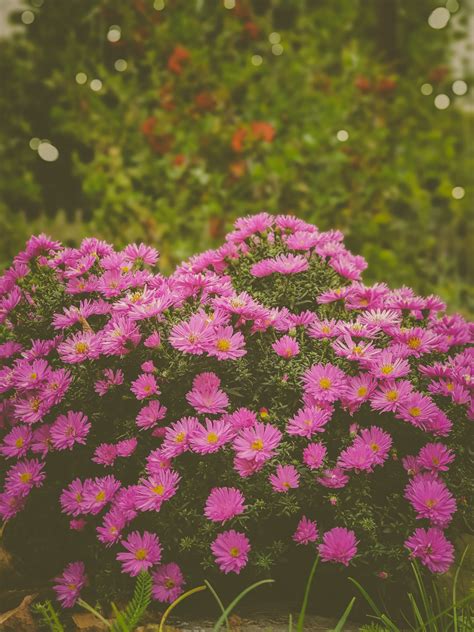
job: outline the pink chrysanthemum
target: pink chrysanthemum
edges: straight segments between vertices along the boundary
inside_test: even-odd
[[[104,516],[102,525],[98,526],[96,530],[98,539],[102,543],[107,547],[109,547],[113,544],[117,543],[121,538],[122,531],[127,523],[124,514],[118,509],[112,509]]]
[[[295,356],[299,354],[300,350],[298,342],[291,336],[285,335],[274,343],[272,345],[273,350],[280,356],[288,359]]]
[[[83,562],[73,562],[66,567],[61,576],[55,578],[55,582],[54,589],[59,601],[64,608],[69,608],[73,606],[79,598],[82,588],[86,585],[87,579],[85,572],[85,567]]]
[[[60,498],[61,510],[68,515],[77,516],[84,512],[84,487],[81,479],[77,478],[71,482],[67,488],[62,491]]]
[[[327,453],[327,448],[323,444],[319,443],[311,443],[304,449],[303,454],[303,460],[306,465],[311,469],[318,469],[322,466]]]
[[[163,603],[171,603],[175,601],[183,591],[183,586],[185,583],[184,577],[179,567],[176,563],[169,563],[160,566],[157,570],[152,573],[152,578],[153,582],[152,587],[152,594],[153,598]]]
[[[205,351],[205,347],[210,344],[214,337],[213,329],[202,315],[195,315],[190,318],[189,322],[184,321],[174,326],[171,332],[169,339],[170,344],[175,348],[183,352],[200,355]]]
[[[136,488],[135,492],[136,496],[136,508],[142,511],[159,511],[163,502],[168,500],[176,493],[178,484],[180,480],[180,475],[170,469],[164,470],[159,471],[148,479],[144,479]]]
[[[5,491],[14,496],[27,496],[33,487],[40,487],[45,479],[45,475],[43,471],[44,464],[35,459],[26,459],[18,462],[7,471],[5,481]]]
[[[431,443],[424,446],[420,451],[418,455],[418,463],[421,468],[434,472],[441,471],[447,471],[451,462],[456,458],[453,452],[443,444],[439,443]]]
[[[94,479],[87,479],[84,483],[82,491],[82,509],[84,513],[89,513],[96,516],[112,499],[120,488],[122,484],[110,474],[109,476],[97,477]]]
[[[367,445],[371,450],[373,454],[373,463],[376,465],[382,465],[388,457],[389,451],[392,445],[392,439],[390,435],[376,426],[370,426],[372,427],[362,429],[359,436],[355,440],[353,446],[363,445]]]
[[[75,334],[66,340],[58,346],[58,353],[60,357],[64,362],[69,364],[82,362],[95,359],[100,356],[100,344],[96,334],[88,331],[83,331]]]
[[[405,376],[410,372],[410,366],[408,361],[400,357],[398,357],[388,350],[382,350],[378,355],[371,359],[368,363],[370,373],[375,377],[379,379],[393,379]]]
[[[217,537],[211,545],[211,549],[217,563],[221,571],[225,573],[234,572],[239,574],[242,568],[247,564],[250,545],[248,538],[242,533],[237,532],[234,530],[229,530],[217,536]]]
[[[196,430],[199,424],[197,418],[193,417],[183,417],[183,418],[174,423],[166,429],[165,439],[162,445],[163,455],[167,458],[172,458],[190,449],[190,439]]]
[[[32,431],[28,426],[18,425],[13,428],[10,432],[6,434],[3,440],[3,444],[0,448],[0,453],[7,458],[21,458],[26,454],[31,444],[33,435]]]
[[[289,254],[287,255],[279,255],[272,260],[272,272],[274,272],[286,275],[299,273],[307,270],[309,266],[308,261],[305,256]]]
[[[148,373],[144,373],[139,376],[135,381],[133,381],[130,389],[135,395],[138,400],[142,400],[159,393],[159,389],[157,384],[156,379],[152,374]]]
[[[217,451],[234,437],[235,432],[231,426],[227,422],[220,420],[212,420],[206,419],[205,426],[200,424],[196,426],[192,436],[190,438],[190,443],[191,449],[195,452],[202,454],[212,453]]]
[[[339,399],[341,396],[346,384],[346,375],[342,370],[329,363],[327,364],[316,364],[311,367],[304,374],[302,379],[306,389],[316,400],[323,402],[333,402]]]
[[[113,444],[102,443],[95,449],[92,461],[98,464],[106,466],[112,466],[117,458],[117,450],[115,445]]]
[[[163,406],[156,400],[151,400],[148,404],[141,409],[136,418],[136,424],[141,430],[153,428],[156,424],[166,416],[167,408]]]
[[[325,469],[322,474],[317,480],[321,485],[328,488],[337,489],[345,487],[349,480],[349,476],[347,476],[344,470],[338,467],[330,469]]]
[[[292,537],[293,540],[298,544],[304,544],[304,545],[317,541],[318,537],[318,532],[317,523],[303,516],[299,522],[296,530]]]
[[[243,428],[247,428],[253,426],[257,422],[257,418],[256,413],[252,411],[247,408],[241,407],[232,413],[228,413],[222,417],[222,420],[225,421],[231,425],[233,429],[237,431]]]
[[[232,359],[236,359],[241,357],[247,353],[245,346],[245,340],[241,332],[235,332],[232,326],[221,326],[216,329],[212,338],[205,348],[209,355],[213,356],[221,360]]]
[[[278,465],[276,469],[276,473],[270,475],[269,480],[275,492],[285,493],[288,492],[290,488],[298,488],[299,484],[299,475],[295,467],[291,465]]]
[[[198,413],[217,414],[225,412],[229,404],[229,400],[226,394],[219,388],[220,384],[220,380],[216,374],[212,372],[204,372],[195,377],[193,383],[193,389],[187,393],[186,398],[189,404],[193,406]]]
[[[427,529],[419,528],[406,540],[405,545],[411,552],[411,557],[418,558],[431,572],[438,573],[443,573],[447,571],[451,565],[454,559],[454,547],[446,538],[443,532],[438,528],[432,527]]]
[[[286,430],[288,434],[303,436],[309,438],[315,433],[320,433],[324,431],[325,426],[332,416],[332,409],[328,408],[322,408],[315,406],[306,406],[298,411],[288,422]]]
[[[246,509],[244,496],[237,488],[220,487],[218,488],[213,488],[206,502],[204,513],[209,520],[223,523],[232,518],[243,513]]]
[[[430,520],[432,524],[441,527],[445,527],[449,524],[456,509],[456,501],[448,489],[442,481],[432,477],[432,474],[419,474],[412,479],[408,484],[405,491],[405,496],[410,502],[417,513],[417,518],[426,518]]]
[[[382,412],[393,412],[398,409],[400,402],[402,402],[413,392],[413,385],[407,380],[385,380],[379,384],[378,388],[371,397],[371,407]]]
[[[126,573],[133,577],[159,563],[161,559],[162,550],[160,542],[157,535],[146,531],[142,535],[137,531],[133,531],[123,543],[126,552],[121,552],[117,554],[116,559],[122,563],[122,572]]]
[[[337,461],[337,466],[345,470],[354,470],[357,472],[364,471],[371,472],[375,463],[375,457],[374,453],[370,447],[364,443],[357,444],[355,443],[342,451]]]
[[[281,441],[282,434],[278,429],[271,425],[258,422],[252,427],[242,429],[240,433],[234,442],[234,448],[236,452],[236,456],[241,459],[254,460],[258,462],[264,462],[273,456],[277,447]]]
[[[323,541],[318,548],[321,558],[325,562],[334,562],[341,563],[348,566],[351,559],[356,555],[358,542],[354,532],[345,528],[340,527],[336,527],[323,534]]]
[[[66,415],[60,415],[52,425],[50,429],[50,435],[53,446],[58,450],[71,449],[75,443],[86,444],[86,438],[90,430],[91,425],[86,416],[80,412],[69,411]]]

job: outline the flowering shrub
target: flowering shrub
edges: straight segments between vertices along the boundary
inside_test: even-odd
[[[45,236],[33,237],[1,279],[1,472],[0,513],[9,545],[34,563],[60,549],[69,557],[64,574],[56,579],[57,595],[66,608],[74,603],[88,575],[113,572],[133,576],[147,570],[153,573],[155,598],[172,601],[183,589],[187,564],[218,568],[225,573],[238,573],[246,567],[266,569],[298,544],[319,551],[322,562],[367,566],[385,574],[404,569],[412,556],[434,573],[447,571],[453,560],[452,537],[468,523],[466,496],[472,495],[473,482],[467,453],[472,421],[470,325],[460,316],[443,314],[444,303],[434,295],[423,299],[407,287],[392,291],[384,282],[368,287],[360,280],[366,261],[345,249],[340,231],[323,232],[295,217],[261,214],[239,219],[221,247],[190,258],[169,277],[153,272],[159,254],[150,246],[131,244],[118,253],[106,242],[86,238],[78,249],[67,248]]]

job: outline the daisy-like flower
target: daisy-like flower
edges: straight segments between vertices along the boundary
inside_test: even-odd
[[[347,378],[346,386],[343,397],[341,399],[342,405],[352,414],[359,409],[362,404],[370,399],[377,385],[377,381],[373,377],[363,372],[362,374],[352,377]]]
[[[141,339],[141,335],[139,330],[137,324],[125,316],[114,316],[107,324],[101,333],[101,352],[107,356],[123,356],[127,354],[137,346]]]
[[[152,247],[146,245],[142,243],[138,244],[133,243],[128,245],[124,248],[123,253],[126,258],[135,264],[143,263],[148,265],[153,266],[157,263],[159,256],[158,251]]]
[[[92,461],[98,464],[106,466],[112,466],[117,458],[117,450],[115,445],[113,444],[102,443],[95,449]]]
[[[358,542],[354,532],[345,528],[336,527],[324,533],[323,537],[323,541],[318,548],[322,561],[327,562],[334,562],[341,563],[348,566],[352,558],[356,555]]]
[[[8,492],[0,493],[0,517],[3,521],[7,521],[14,517],[18,513],[22,510],[26,502],[26,497],[21,495],[16,495]]]
[[[134,437],[122,440],[116,444],[117,456],[123,458],[127,458],[132,455],[136,448],[138,443],[137,439]]]
[[[373,454],[373,463],[376,465],[382,465],[388,456],[389,451],[392,445],[392,439],[390,435],[376,426],[372,426],[369,428],[362,429],[359,436],[355,440],[353,446],[363,445],[367,445],[371,450]]]
[[[214,338],[214,334],[213,329],[202,315],[195,315],[190,318],[189,322],[184,321],[174,326],[170,333],[169,342],[175,348],[186,353],[198,355],[203,353]]]
[[[53,446],[58,450],[71,449],[75,443],[86,444],[86,438],[90,430],[91,425],[86,416],[80,412],[69,411],[66,415],[60,415],[52,425],[50,429],[50,435]]]
[[[345,470],[354,470],[357,472],[364,471],[371,472],[375,463],[375,456],[373,451],[367,444],[363,443],[355,444],[355,443],[342,451],[337,461],[337,466]]]
[[[292,537],[292,538],[297,544],[301,544],[305,545],[317,541],[318,537],[318,533],[317,522],[309,520],[306,516],[303,516],[299,522],[296,530]]]
[[[246,408],[242,407],[231,413],[222,416],[222,420],[230,424],[235,431],[253,426],[257,422],[257,418],[256,413]]]
[[[84,483],[82,491],[82,504],[83,512],[95,515],[99,513],[112,499],[120,488],[122,484],[111,475],[103,477],[97,477],[94,479],[87,479]]]
[[[216,374],[212,372],[204,372],[196,376],[193,381],[193,389],[187,393],[186,398],[189,404],[193,406],[198,413],[217,414],[225,412],[229,404],[229,400],[226,394],[219,388],[220,384],[220,380]]]
[[[217,537],[211,545],[211,550],[220,569],[226,574],[232,572],[239,574],[242,568],[247,564],[250,548],[250,543],[247,537],[242,533],[230,530],[216,536]]]
[[[153,598],[163,603],[173,603],[183,591],[183,587],[185,583],[184,577],[178,565],[174,562],[159,566],[157,570],[152,573],[152,594]]]
[[[139,376],[135,381],[133,381],[130,389],[135,395],[138,400],[142,400],[147,398],[160,392],[157,384],[156,379],[152,374],[148,373],[144,373]]]
[[[452,494],[442,481],[433,478],[431,474],[418,474],[409,482],[405,490],[405,496],[410,502],[417,514],[417,518],[426,518],[430,520],[432,524],[444,528],[451,522],[452,516],[456,510],[456,502]]]
[[[346,375],[342,370],[329,363],[327,364],[314,364],[304,374],[302,379],[305,387],[310,394],[318,401],[331,403],[339,399],[346,385]]]
[[[375,377],[379,379],[393,379],[402,377],[408,374],[410,370],[410,366],[407,360],[396,356],[390,351],[386,350],[382,350],[379,354],[369,360],[367,364],[369,368],[369,372]]]
[[[140,484],[135,488],[136,500],[136,508],[142,511],[159,511],[163,502],[168,500],[175,495],[180,478],[179,474],[170,469],[163,469],[158,471],[152,476],[147,479],[142,480]]]
[[[190,449],[190,439],[193,435],[199,425],[197,418],[193,417],[183,417],[183,418],[167,427],[166,429],[164,441],[162,445],[163,456],[166,458],[173,458]]]
[[[15,365],[12,378],[13,384],[18,390],[24,390],[37,389],[47,379],[50,369],[48,362],[42,359],[33,361],[32,363],[24,360],[18,361]]]
[[[122,531],[125,527],[127,523],[124,515],[119,509],[115,508],[105,514],[102,525],[98,526],[96,530],[98,539],[101,542],[107,547],[109,547],[113,544],[117,543],[121,538]]]
[[[87,582],[87,578],[85,574],[85,567],[83,562],[72,562],[64,570],[62,574],[54,579],[55,583],[54,588],[58,600],[64,608],[71,608],[75,604],[79,597],[81,591]]]
[[[323,444],[319,443],[311,443],[303,450],[303,462],[311,469],[319,469],[322,465],[326,456],[327,452],[326,448]]]
[[[339,335],[338,325],[339,321],[333,319],[329,320],[316,320],[309,325],[308,331],[308,335],[313,338],[318,339],[328,339],[333,338]]]
[[[430,443],[421,448],[417,460],[420,467],[426,470],[434,472],[442,471],[446,471],[450,468],[448,466],[452,463],[455,458],[454,453],[442,443]]]
[[[34,487],[40,487],[45,479],[45,475],[43,471],[44,464],[35,459],[25,459],[18,462],[6,472],[5,483],[5,492],[15,496],[27,496]]]
[[[257,461],[253,459],[246,459],[235,457],[234,460],[234,468],[242,478],[246,478],[261,470],[265,464],[265,461]]]
[[[407,329],[403,329],[398,332],[393,332],[392,335],[394,341],[405,345],[409,352],[409,354],[415,357],[419,357],[424,354],[429,353],[435,350],[440,340],[440,336],[432,331],[418,327],[415,327]]]
[[[275,257],[272,261],[272,272],[279,273],[285,275],[295,274],[306,271],[309,266],[308,261],[305,256],[291,254],[285,255],[282,254]]]
[[[118,386],[122,384],[124,380],[124,376],[123,371],[119,369],[115,371],[111,369],[105,369],[103,374],[105,379],[99,380],[95,383],[94,388],[95,392],[99,394],[100,396],[104,396],[113,386]]]
[[[350,334],[344,334],[343,338],[339,338],[334,342],[332,343],[332,347],[337,355],[355,361],[359,362],[363,360],[364,362],[371,358],[375,357],[378,353],[378,351],[371,343],[359,341],[354,341]]]
[[[396,411],[396,416],[422,429],[427,429],[427,423],[438,414],[439,410],[431,398],[418,392],[413,392],[401,402]]]
[[[85,512],[84,499],[84,486],[81,479],[77,478],[72,481],[68,487],[61,492],[60,501],[62,511],[68,515],[77,516]]]
[[[431,572],[438,573],[442,573],[446,572],[454,561],[454,547],[446,538],[443,532],[438,528],[432,527],[427,529],[419,528],[406,540],[405,547],[409,549],[413,558],[418,558]]]
[[[279,430],[270,424],[266,424],[258,422],[252,427],[242,429],[237,437],[234,441],[234,449],[238,458],[249,460],[254,460],[261,463],[274,456],[275,451],[281,440],[282,434]]]
[[[163,452],[161,448],[157,448],[151,452],[147,457],[146,461],[147,461],[146,469],[147,473],[152,476],[161,470],[165,470],[170,469],[172,461],[169,459],[163,456]]]
[[[206,502],[204,513],[209,520],[223,523],[232,518],[243,513],[246,509],[244,496],[237,488],[221,487],[213,488]]]
[[[371,397],[370,400],[371,407],[382,412],[395,412],[400,404],[402,402],[413,392],[413,385],[407,380],[386,380],[380,382],[378,387]]]
[[[295,467],[291,465],[278,465],[275,473],[269,476],[269,480],[275,492],[285,493],[288,492],[290,488],[299,488],[299,475]]]
[[[288,359],[295,356],[299,354],[300,350],[298,342],[293,338],[291,336],[285,335],[274,343],[272,345],[273,350],[280,356]]]
[[[216,329],[212,338],[207,344],[205,348],[209,355],[216,357],[220,360],[231,359],[236,359],[246,354],[247,352],[245,348],[245,340],[242,333],[234,331],[233,327],[229,325],[230,326],[221,326]]]
[[[146,531],[142,535],[137,531],[133,531],[122,543],[126,551],[117,554],[116,559],[122,563],[122,572],[126,573],[133,577],[159,563],[161,559],[162,549],[160,542],[157,535]]]
[[[161,420],[166,416],[167,408],[163,406],[156,400],[151,400],[148,404],[141,409],[136,418],[136,424],[140,430],[153,428]]]
[[[309,438],[315,433],[319,433],[324,432],[325,427],[332,415],[332,409],[328,408],[322,408],[315,406],[306,406],[298,411],[288,422],[286,430],[288,434],[303,436]]]
[[[349,481],[349,475],[348,477],[342,468],[338,467],[330,469],[325,469],[322,474],[316,481],[325,487],[336,489],[345,487],[345,486]]]
[[[26,454],[32,442],[33,434],[29,426],[21,425],[16,425],[10,432],[6,434],[3,440],[3,444],[0,448],[0,453],[7,458],[21,458]]]
[[[205,426],[198,424],[190,438],[190,446],[193,451],[201,454],[205,454],[218,451],[224,445],[230,441],[234,436],[235,432],[231,425],[222,420],[212,420],[206,419]]]
[[[66,363],[70,364],[82,362],[86,360],[93,360],[99,357],[100,353],[100,343],[96,334],[90,331],[83,331],[75,334],[67,339],[58,346],[58,353],[61,359]]]

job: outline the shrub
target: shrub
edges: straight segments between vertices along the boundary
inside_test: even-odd
[[[295,217],[261,214],[240,219],[221,247],[190,258],[168,278],[153,271],[159,254],[149,246],[132,244],[117,252],[103,240],[85,239],[78,249],[67,248],[45,236],[33,237],[1,279],[2,338],[1,351],[3,490],[0,502],[8,543],[27,564],[57,570],[64,560],[71,563],[56,585],[73,587],[66,604],[73,602],[85,581],[84,570],[101,586],[112,585],[120,571],[133,576],[144,570],[153,570],[155,598],[174,600],[185,582],[176,560],[188,567],[219,568],[225,573],[238,573],[246,567],[261,571],[285,562],[294,545],[317,547],[323,562],[360,565],[384,577],[404,571],[413,556],[433,572],[444,572],[454,559],[450,539],[469,525],[467,502],[474,486],[467,453],[472,423],[470,325],[460,316],[446,316],[440,298],[418,296],[408,287],[392,290],[383,282],[367,287],[360,278],[367,263],[344,248],[340,231],[323,232]]]

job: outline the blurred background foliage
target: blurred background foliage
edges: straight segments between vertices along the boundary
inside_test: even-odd
[[[1,264],[6,266],[32,232],[45,231],[73,246],[85,235],[97,235],[119,246],[140,239],[159,248],[165,273],[189,254],[217,245],[236,216],[262,211],[292,213],[325,229],[334,227],[345,231],[349,247],[369,260],[365,281],[385,280],[393,287],[408,283],[423,293],[438,292],[454,310],[473,311],[470,281],[473,194],[472,103],[459,79],[470,85],[469,67],[454,70],[451,62],[456,39],[466,40],[470,0],[225,0],[28,0],[9,19],[22,27],[0,41],[0,240]]]

